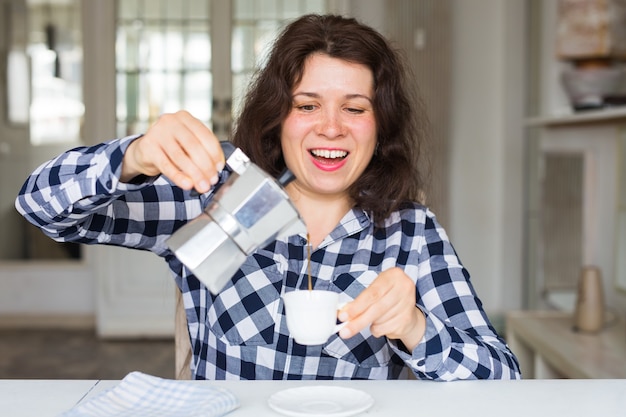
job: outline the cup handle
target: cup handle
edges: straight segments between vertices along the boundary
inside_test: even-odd
[[[348,321],[335,325],[333,332],[333,333],[337,333],[350,322]],[[347,303],[348,302],[343,302],[338,304],[337,309],[338,311],[342,309]]]
[[[339,324],[335,325],[333,332],[333,333],[337,333],[338,332],[350,322],[346,321]]]

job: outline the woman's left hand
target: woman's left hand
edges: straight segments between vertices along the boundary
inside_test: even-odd
[[[373,336],[378,337],[386,336],[388,338],[401,340],[409,351],[413,350],[422,338],[425,332],[426,321],[423,312],[416,306],[415,289],[415,283],[399,268],[393,268],[383,272],[354,300],[343,307],[338,314],[339,320],[349,322],[339,333],[342,338],[349,338],[368,326]]]

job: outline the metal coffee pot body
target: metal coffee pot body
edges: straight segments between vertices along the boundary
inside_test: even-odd
[[[209,204],[200,215],[176,231],[167,241],[168,246],[185,266],[214,294],[219,293],[252,252],[278,238],[306,232],[306,227],[298,212],[285,191],[283,187],[295,177],[287,170],[279,179],[275,179],[249,160],[243,152],[228,142],[221,142],[226,158],[226,167],[230,172],[228,179],[218,190]]]

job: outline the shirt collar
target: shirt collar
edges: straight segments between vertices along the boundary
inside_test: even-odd
[[[370,216],[362,209],[354,207],[346,213],[337,226],[321,243],[318,248],[324,247],[336,241],[343,239],[348,236],[358,233],[370,226],[371,222]]]

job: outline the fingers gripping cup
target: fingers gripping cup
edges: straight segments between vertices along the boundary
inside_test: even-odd
[[[287,326],[291,335],[297,343],[304,345],[317,345],[325,343],[331,335],[337,332],[347,324],[347,322],[336,324],[337,318],[337,311],[343,306],[339,302],[339,294],[331,291],[317,290],[297,290],[286,293],[282,296],[285,306]]]

